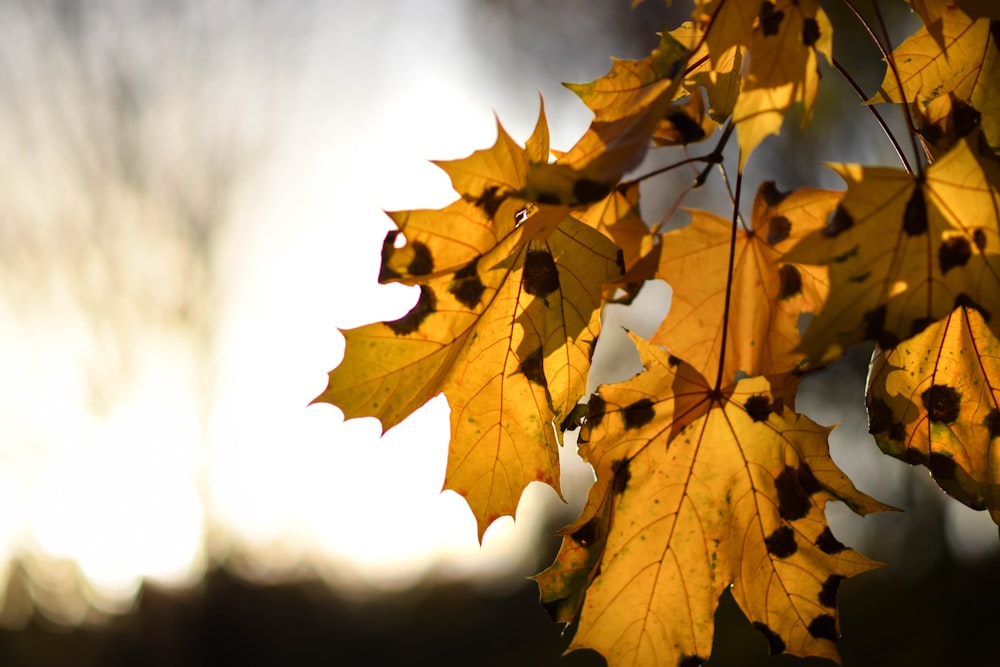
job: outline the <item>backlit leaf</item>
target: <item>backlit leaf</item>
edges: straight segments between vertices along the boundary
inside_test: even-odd
[[[598,477],[580,519],[566,530],[558,562],[541,576],[542,591],[564,617],[577,604],[573,587],[589,582],[572,648],[598,649],[611,666],[694,664],[709,657],[719,596],[728,587],[753,624],[767,636],[772,652],[837,658],[836,589],[842,580],[876,566],[873,562],[845,547],[833,536],[822,512],[828,500],[842,500],[860,514],[889,508],[857,491],[829,457],[826,440],[829,430],[795,413],[763,377],[743,380],[717,393],[687,364],[636,338],[646,371],[624,383],[601,387],[599,395],[591,399],[587,421],[581,433],[581,454],[593,464]]]
[[[806,332],[802,349],[814,360],[831,360],[853,343],[870,338],[887,350],[949,314],[958,304],[979,308],[996,332],[1000,319],[993,314],[1000,302],[1000,191],[1000,170],[991,157],[978,158],[965,139],[925,170],[923,178],[890,168],[837,165],[832,166],[848,183],[847,193],[825,228],[806,237],[785,257],[786,261],[830,265],[830,297]]]
[[[751,230],[737,231],[729,326],[722,377],[726,383],[733,380],[739,370],[748,375],[768,375],[792,370],[804,357],[797,349],[800,339],[797,320],[802,312],[815,312],[827,296],[825,268],[784,263],[780,256],[809,233],[821,228],[843,193],[809,188],[781,194],[771,181],[761,186],[755,200]],[[732,222],[708,212],[692,210],[691,225],[664,235],[658,275],[673,286],[673,296],[669,314],[651,339],[693,365],[704,377],[715,380],[721,353]]]
[[[902,82],[902,92],[892,71],[888,70],[878,93],[872,98],[872,102],[908,102],[923,110],[937,97],[950,95],[974,108],[980,114],[983,132],[994,151],[1000,147],[1000,93],[997,83],[1000,78],[1000,53],[997,42],[1000,27],[985,18],[974,20],[955,7],[943,7],[939,16],[941,32],[940,40],[934,37],[926,26],[898,46],[892,54]]]
[[[995,522],[1000,523],[1000,344],[977,310],[959,307],[946,317],[891,351],[878,351],[871,365],[867,400],[871,432],[884,452],[908,462],[928,466],[940,486],[969,507],[989,510]]]

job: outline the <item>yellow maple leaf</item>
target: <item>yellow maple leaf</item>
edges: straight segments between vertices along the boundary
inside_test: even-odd
[[[942,320],[890,351],[877,350],[869,375],[867,401],[871,431],[883,452],[908,462],[927,466],[940,486],[960,501],[975,509],[988,509],[996,523],[1000,524],[1000,343],[977,310],[959,307]]]
[[[687,68],[682,90],[677,95],[697,94],[700,87],[706,89],[709,101],[709,116],[718,123],[722,123],[731,115],[741,88],[741,69],[744,48],[733,44],[723,49],[721,53],[710,54],[708,44],[703,40],[704,28],[691,22],[687,22],[669,33],[679,42],[693,51],[687,60],[694,65]]]
[[[548,155],[543,111],[527,148],[520,148],[499,125],[496,145],[467,158],[440,163],[463,198],[439,211],[410,211],[391,214],[400,229],[389,233],[383,244],[380,280],[419,286],[418,302],[403,318],[347,330],[344,362],[330,373],[328,387],[316,400],[339,405],[347,418],[373,416],[388,430],[433,396],[443,391],[451,406],[451,441],[444,487],[465,496],[477,519],[480,538],[493,519],[514,513],[522,490],[534,480],[559,488],[557,437],[553,423],[572,411],[585,388],[590,359],[600,326],[599,312],[604,284],[620,277],[624,269],[621,251],[602,233],[567,215],[568,207],[536,205],[513,195],[525,185],[527,165]]]
[[[806,187],[789,193],[780,193],[771,181],[760,186],[754,205],[751,230],[739,230],[736,235],[731,303],[728,321],[724,316],[733,221],[703,211],[691,210],[691,225],[664,235],[657,276],[665,280],[674,288],[670,311],[651,339],[694,366],[703,376],[714,381],[719,370],[724,322],[729,326],[722,377],[727,384],[741,371],[748,375],[768,375],[792,370],[804,357],[797,349],[800,339],[797,320],[802,312],[816,312],[827,296],[826,271],[814,266],[801,266],[781,261],[782,254],[812,231],[822,228],[828,214],[836,207],[843,193]]]
[[[974,306],[988,317],[1000,301],[1000,169],[991,156],[978,157],[964,139],[917,177],[901,170],[855,165],[832,165],[849,186],[846,195],[824,229],[809,235],[785,256],[785,261],[830,265],[830,293],[827,302],[805,333],[802,348],[813,360],[828,361],[839,356],[849,345],[871,338],[888,350],[950,313],[958,305]],[[999,318],[993,316],[990,325],[997,332]]]
[[[858,491],[829,457],[826,440],[829,430],[795,414],[764,377],[749,378],[716,392],[689,365],[635,337],[646,371],[624,383],[602,387],[592,399],[581,437],[581,452],[598,474],[581,517],[564,532],[563,546],[555,564],[537,578],[551,610],[564,619],[580,608],[579,628],[569,649],[592,648],[602,653],[609,665],[684,664],[706,660],[711,648],[719,596],[728,587],[753,624],[767,636],[772,652],[837,658],[836,592],[841,580],[877,566],[874,562],[847,548],[834,537],[822,514],[826,501],[841,500],[860,514],[891,509]],[[581,605],[575,587],[589,584]]]
[[[750,65],[733,112],[733,121],[736,125],[741,152],[739,168],[743,169],[747,158],[765,137],[779,132],[786,113],[795,104],[801,103],[804,109],[803,126],[810,119],[818,90],[820,78],[818,54],[822,54],[832,63],[832,24],[815,0],[780,0],[774,3],[760,2],[761,10],[748,47]]]
[[[996,151],[1000,146],[1000,56],[992,22],[985,18],[974,20],[953,6],[944,6],[938,13],[940,35],[937,39],[926,25],[897,47],[892,54],[902,85],[902,91],[893,72],[889,68],[879,90],[869,102],[901,102],[912,103],[920,110],[926,109],[937,97],[950,95],[979,111],[983,131],[991,147]]]
[[[588,204],[604,199],[612,190],[624,173],[638,166],[649,148],[652,135],[665,114],[681,84],[683,69],[689,54],[686,48],[665,32],[658,47],[646,58],[639,60],[613,59],[612,67],[606,75],[588,84],[567,84],[596,115],[584,136],[568,151],[560,155],[554,164],[534,164],[529,167],[527,187],[521,195],[528,200],[544,203]]]

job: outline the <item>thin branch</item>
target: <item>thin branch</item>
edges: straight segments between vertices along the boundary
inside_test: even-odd
[[[741,194],[742,178],[742,172],[738,172],[737,177],[734,197],[735,201],[733,212],[731,231],[729,260],[722,327],[722,332],[719,363],[714,389],[715,393],[721,390],[723,378],[731,301],[734,281],[733,277],[735,261],[737,226],[739,215],[739,203]]]
[[[880,126],[891,143],[899,159],[908,173],[913,174],[913,170],[896,138],[889,128],[883,117],[874,105],[869,104],[864,106],[866,106]],[[850,74],[835,57],[832,62],[836,68],[864,102],[868,99],[863,90]]]
[[[923,167],[919,159],[920,151],[916,137],[917,135],[909,105],[905,98],[903,84],[894,59],[887,55],[886,60],[895,79],[903,101],[901,105],[908,130],[917,167],[917,172],[922,175]],[[879,26],[886,43],[886,49],[891,52],[892,46],[887,27],[878,4],[878,0],[871,0]]]
[[[867,32],[869,36],[880,52],[883,58],[888,61],[889,59],[889,55],[880,41],[866,20],[855,6],[851,0],[844,0],[844,4],[849,8]]]
[[[739,222],[746,231],[750,231],[749,225],[745,221],[741,214],[736,198],[733,193],[731,184],[724,163],[720,162],[718,165],[726,190],[726,192],[736,213],[736,217]]]

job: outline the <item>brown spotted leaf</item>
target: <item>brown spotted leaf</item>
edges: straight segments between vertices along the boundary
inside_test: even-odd
[[[802,347],[811,359],[826,361],[836,358],[850,345],[868,338],[889,349],[947,315],[958,305],[978,307],[997,333],[1000,321],[995,312],[1000,301],[1000,191],[1000,169],[991,157],[978,157],[964,139],[918,177],[896,169],[850,165],[832,166],[848,183],[846,195],[824,229],[807,236],[785,257],[786,261],[830,265],[830,295],[823,309],[806,331]]]
[[[884,452],[908,462],[927,466],[940,486],[963,503],[975,509],[988,509],[996,523],[1000,524],[1000,343],[977,310],[959,307],[946,317],[891,351],[877,351],[871,366],[867,399],[871,432]]]
[[[547,152],[545,133],[537,128],[526,150],[519,147],[499,128],[495,147],[443,165],[464,198],[438,211],[413,211],[391,214],[400,229],[388,235],[383,245],[380,280],[401,282],[420,287],[416,305],[403,318],[347,330],[344,362],[330,373],[328,388],[316,399],[338,405],[347,418],[376,416],[387,430],[437,394],[444,392],[451,406],[451,437],[445,486],[466,497],[477,519],[480,537],[494,518],[513,514],[523,489],[534,480],[559,488],[557,437],[554,425],[571,412],[585,389],[590,358],[599,330],[603,285],[622,276],[621,252],[604,234],[565,214],[558,219],[559,207],[535,206],[510,194],[524,185],[524,166]]]
[[[974,20],[954,6],[944,6],[936,13],[940,35],[933,34],[926,25],[898,46],[892,53],[902,84],[902,91],[893,72],[889,68],[879,90],[870,102],[906,102],[923,111],[932,101],[941,96],[950,96],[978,112],[977,118],[989,144],[996,151],[1000,146],[1000,53],[997,42],[1000,31],[1000,26],[986,18]]]
[[[800,342],[798,319],[802,312],[816,312],[826,298],[826,268],[785,263],[780,257],[798,241],[823,226],[828,214],[835,208],[843,193],[805,187],[790,193],[779,192],[772,181],[761,185],[754,203],[751,230],[737,230],[732,291],[725,355],[724,382],[732,381],[740,371],[750,376],[790,372],[804,357],[797,349]],[[707,212],[691,211],[691,225],[664,235],[658,274],[674,288],[670,312],[651,339],[694,366],[705,378],[716,379],[721,352],[732,221]]]
[[[659,45],[648,57],[636,61],[615,59],[608,74],[588,84],[568,84],[595,114],[589,129],[569,151],[560,155],[554,164],[534,164],[529,168],[528,185],[522,193],[523,198],[536,202],[571,205],[587,205],[605,198],[625,173],[639,165],[651,144],[652,135],[665,114],[680,87],[684,65],[689,51],[665,32]]]
[[[603,654],[609,665],[676,665],[708,659],[714,635],[714,615],[722,592],[728,588],[753,624],[768,637],[772,651],[837,659],[836,590],[841,580],[875,567],[874,563],[840,543],[831,532],[822,510],[829,500],[841,500],[861,514],[889,508],[857,491],[828,455],[827,429],[794,412],[763,377],[747,379],[715,392],[692,367],[634,336],[647,371],[626,382],[602,387],[592,401],[581,436],[580,452],[594,467],[598,475],[580,519],[564,531],[563,547],[555,565],[540,576],[545,599],[564,602],[555,609],[564,615],[578,605],[575,587],[589,583],[581,609],[578,628],[570,649],[591,648]]]

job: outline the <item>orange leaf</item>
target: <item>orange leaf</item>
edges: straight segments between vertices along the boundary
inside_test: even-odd
[[[988,509],[996,523],[1000,524],[1000,343],[977,310],[959,307],[946,317],[891,351],[877,351],[871,366],[867,398],[871,431],[884,452],[908,462],[927,466],[940,486],[963,503],[975,509]]]
[[[842,500],[859,514],[890,509],[856,490],[828,456],[826,429],[793,412],[764,377],[746,379],[717,393],[692,368],[661,350],[634,337],[647,371],[624,383],[603,387],[591,401],[581,437],[581,454],[593,464],[598,477],[579,520],[567,529],[557,563],[540,576],[543,595],[563,618],[578,604],[574,587],[589,582],[571,649],[597,649],[611,665],[677,664],[707,660],[712,644],[719,595],[728,588],[755,626],[767,635],[772,651],[837,658],[836,590],[841,580],[877,566],[835,539],[822,514],[826,501]]]
[[[741,371],[748,375],[766,375],[791,371],[804,357],[797,349],[799,343],[798,318],[802,312],[815,312],[826,297],[826,271],[782,262],[781,254],[812,231],[821,228],[828,213],[835,208],[843,193],[809,188],[781,194],[771,182],[761,185],[754,204],[751,230],[737,232],[729,326],[722,377],[727,384]],[[658,275],[673,286],[671,309],[651,341],[668,347],[672,353],[693,365],[705,378],[716,379],[721,351],[732,222],[707,212],[693,210],[690,226],[664,234]]]

